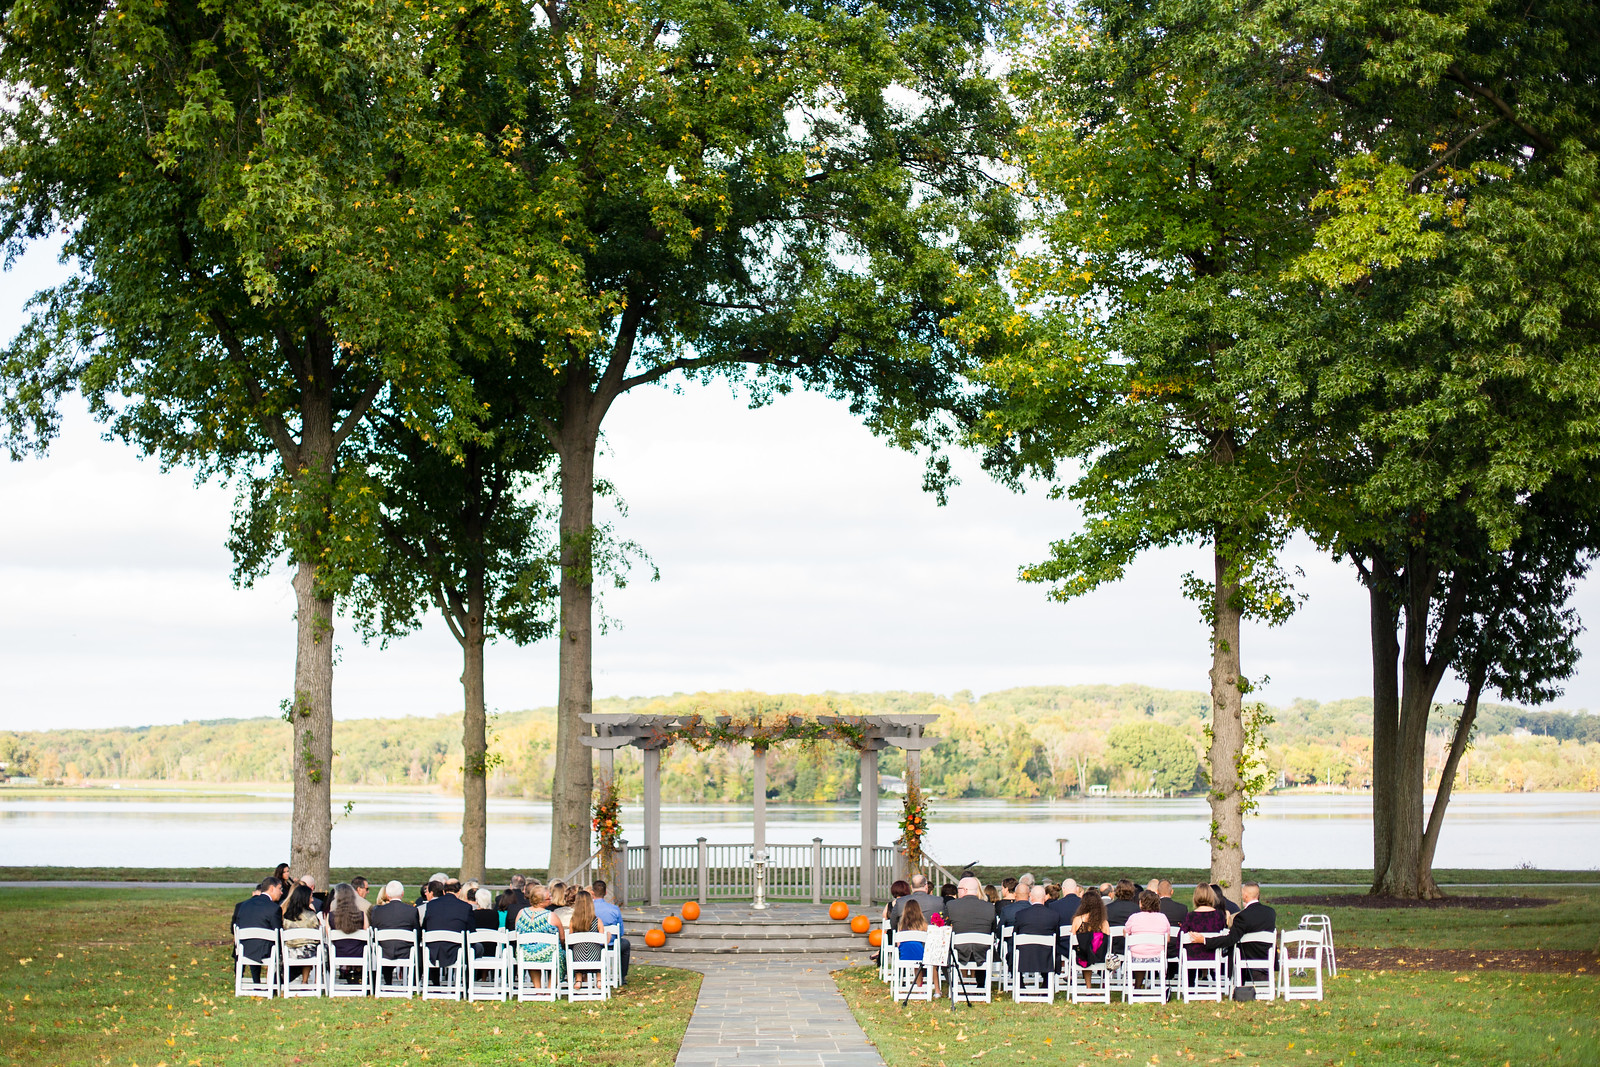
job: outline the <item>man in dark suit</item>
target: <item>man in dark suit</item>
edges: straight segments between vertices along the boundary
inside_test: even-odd
[[[1046,889],[1041,885],[1035,885],[1030,888],[1029,900],[1014,914],[1014,935],[1047,935],[1053,938],[1058,938],[1060,924],[1058,913],[1048,905]],[[1054,950],[1041,949],[1030,946],[1020,948],[1020,968],[1025,971],[1045,973],[1054,968],[1055,958]]]
[[[414,938],[420,927],[419,917],[415,906],[405,901],[403,884],[393,879],[384,887],[385,902],[373,906],[368,913],[368,923],[373,930],[402,930],[411,932]],[[409,955],[410,949],[404,942],[383,942],[382,947],[383,957],[387,959],[402,959]]]
[[[992,936],[996,926],[996,914],[994,906],[983,897],[981,884],[975,876],[962,877],[957,886],[957,897],[946,904],[945,915],[953,934],[983,934]],[[958,961],[968,962],[983,959],[985,952],[982,945],[962,945],[957,952]]]
[[[274,875],[261,880],[250,897],[237,903],[232,911],[230,938],[232,929],[267,929],[278,930],[282,928],[282,913],[279,904],[283,892],[281,880]],[[271,951],[272,943],[263,939],[248,939],[241,943],[246,956],[252,959],[262,959]],[[261,967],[251,967],[252,981],[259,981]]]
[[[1016,917],[1021,911],[1030,906],[1030,896],[1033,883],[1031,876],[1026,875],[1017,881],[1011,900],[1001,903],[998,909],[998,918],[1001,925],[1015,926]]]
[[[1253,882],[1245,882],[1241,888],[1244,905],[1233,917],[1229,929],[1224,933],[1209,935],[1190,934],[1191,942],[1204,944],[1207,949],[1220,949],[1229,954],[1245,934],[1276,931],[1276,911],[1260,901],[1260,886]],[[1241,960],[1266,959],[1271,945],[1250,943],[1241,948]]]
[[[422,931],[427,932],[445,932],[464,934],[473,927],[473,907],[457,895],[460,888],[455,882],[442,886],[431,882],[428,889],[435,894],[426,907],[422,917]],[[460,946],[457,942],[429,946],[429,967],[451,967],[457,962]],[[456,892],[450,890],[450,885],[455,885]]]
[[[1073,878],[1065,878],[1061,887],[1061,896],[1056,900],[1049,902],[1049,906],[1057,913],[1061,925],[1069,925],[1081,904],[1081,893],[1080,888]]]
[[[1157,891],[1159,899],[1158,906],[1160,912],[1165,916],[1173,927],[1177,927],[1188,914],[1189,910],[1187,906],[1173,898],[1173,888],[1170,880],[1162,879],[1157,883]]]

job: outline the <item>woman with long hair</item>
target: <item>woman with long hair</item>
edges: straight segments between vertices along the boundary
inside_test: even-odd
[[[572,902],[569,913],[568,933],[601,933],[601,926],[594,910],[592,897],[588,890],[568,889]],[[593,963],[601,960],[604,945],[596,943],[582,943],[570,946],[574,963]],[[584,972],[584,982],[594,975],[594,971]],[[574,982],[579,982],[575,971]]]
[[[312,906],[312,888],[302,883],[295,885],[282,905],[283,922],[281,927],[285,930],[323,929],[323,919]],[[320,941],[301,939],[286,944],[284,957],[286,964],[298,960],[315,960],[320,950]],[[311,968],[297,966],[290,971],[291,980],[297,973],[302,980],[309,981]]]
[[[1099,891],[1090,887],[1084,891],[1078,910],[1074,916],[1070,928],[1074,944],[1075,961],[1080,968],[1085,968],[1105,962],[1110,940],[1110,928],[1103,899]]]
[[[898,931],[915,931],[926,932],[929,928],[919,903],[913,899],[909,899],[903,904]],[[921,961],[923,957],[924,943],[919,940],[903,940],[897,939],[898,953],[900,959],[906,961]]]

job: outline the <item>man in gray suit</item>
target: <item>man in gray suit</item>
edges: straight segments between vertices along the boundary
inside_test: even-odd
[[[992,936],[995,929],[996,915],[995,909],[982,894],[981,884],[976,877],[968,876],[958,882],[956,898],[948,902],[945,907],[945,915],[953,934],[979,933]],[[964,962],[984,959],[985,951],[982,945],[961,945],[957,952],[957,958]]]

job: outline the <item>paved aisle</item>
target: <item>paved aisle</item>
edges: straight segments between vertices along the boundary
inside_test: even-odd
[[[829,973],[847,962],[843,957],[764,954],[666,956],[649,962],[700,971],[705,977],[676,1062],[679,1067],[740,1067],[757,1064],[778,1067],[883,1067],[883,1061],[855,1021]]]

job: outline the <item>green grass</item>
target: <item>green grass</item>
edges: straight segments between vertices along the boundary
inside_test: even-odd
[[[25,866],[0,866],[0,881],[183,882],[218,882],[254,885],[271,872],[271,868],[249,867],[198,867],[176,868]],[[446,866],[435,867],[365,868],[348,867],[331,869],[334,884],[359,875],[366,877],[377,886],[393,877],[401,880],[410,892],[435,872],[456,873]],[[543,879],[547,872],[538,868],[525,868],[517,871],[510,869],[488,869],[486,884],[493,886],[505,885],[512,873],[532,874]]]
[[[205,1067],[216,1064],[375,1064],[419,1066],[440,1062],[597,1064],[637,1067],[672,1064],[699,991],[700,976],[686,971],[639,965],[610,1003],[569,1005],[306,999],[261,1001],[233,997],[228,932],[234,893],[214,891],[7,890],[0,894],[0,998],[5,1010],[0,1026],[0,1053],[19,1064],[127,1064]]]
[[[1503,1064],[1590,1067],[1600,1060],[1600,979],[1495,973],[1343,972],[1329,983],[1325,1002],[1164,1005],[1015,1005],[1009,1000],[950,1009],[947,1002],[899,1007],[871,968],[838,972],[836,980],[851,1009],[890,1067],[963,1064],[990,1057],[1009,1063],[1085,1064],[1106,1060],[1143,1064],[1238,1063],[1242,1065],[1382,1065],[1388,1067]]]

